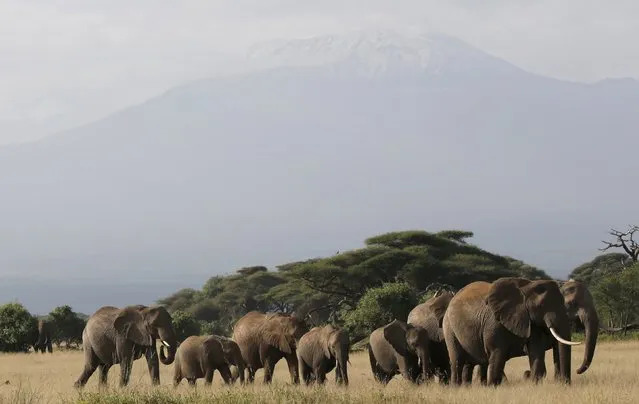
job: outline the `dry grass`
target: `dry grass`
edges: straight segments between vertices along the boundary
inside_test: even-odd
[[[110,370],[109,389],[99,392],[97,385],[97,372],[93,375],[83,393],[78,393],[72,386],[83,366],[83,355],[79,352],[55,352],[51,354],[30,354],[0,355],[0,402],[5,403],[203,403],[213,402],[234,403],[266,403],[295,402],[328,404],[341,402],[358,403],[388,402],[393,403],[426,402],[451,403],[488,402],[492,404],[505,403],[566,403],[575,401],[582,403],[636,403],[639,396],[639,373],[636,363],[639,358],[639,341],[602,343],[598,346],[593,366],[583,375],[575,375],[574,370],[581,361],[582,347],[573,348],[573,381],[571,386],[556,385],[550,378],[537,387],[521,379],[526,366],[526,358],[517,358],[507,362],[506,371],[509,382],[495,389],[481,386],[462,388],[441,387],[437,385],[411,386],[398,376],[385,389],[373,380],[366,353],[352,354],[349,372],[351,384],[348,388],[335,387],[333,371],[329,375],[329,380],[325,388],[298,386],[291,386],[285,361],[277,363],[274,383],[270,386],[262,386],[262,371],[258,371],[255,386],[222,386],[220,376],[216,374],[213,388],[206,388],[199,379],[196,389],[189,388],[185,380],[176,391],[171,386],[172,366],[162,366],[162,386],[152,389],[144,358],[135,362],[130,386],[122,390],[116,387],[119,375],[119,366],[115,366]],[[551,366],[552,360],[548,351],[547,362]]]

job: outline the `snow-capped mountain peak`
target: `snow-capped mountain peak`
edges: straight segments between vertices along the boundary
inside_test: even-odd
[[[473,70],[477,71],[496,70],[503,74],[505,69],[518,69],[506,62],[487,54],[456,38],[437,33],[429,33],[417,30],[362,30],[330,35],[292,39],[281,39],[259,43],[250,48],[247,57],[253,62],[265,67],[296,66],[332,66],[338,70],[369,76],[421,72],[438,75],[455,70]]]

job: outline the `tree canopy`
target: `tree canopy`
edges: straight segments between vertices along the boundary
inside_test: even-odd
[[[236,320],[250,310],[292,312],[303,317],[312,312],[312,322],[320,323],[336,318],[343,323],[347,312],[356,309],[369,290],[382,287],[394,291],[392,284],[400,284],[419,300],[421,292],[433,283],[445,284],[458,289],[471,282],[479,280],[491,281],[508,276],[520,276],[532,279],[551,279],[544,271],[513,258],[489,252],[468,242],[473,235],[471,231],[457,230],[446,230],[435,233],[418,230],[410,230],[381,234],[366,239],[363,247],[338,253],[328,257],[315,257],[300,261],[280,264],[273,271],[263,266],[244,267],[227,276],[217,275],[207,280],[201,290],[185,289],[158,301],[168,307],[170,312],[178,311],[188,313],[207,330],[214,330],[219,334],[229,335]]]

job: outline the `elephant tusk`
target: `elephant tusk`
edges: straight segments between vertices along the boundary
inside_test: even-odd
[[[556,332],[553,327],[550,327],[550,331],[553,336],[554,337],[560,342],[566,345],[579,345],[583,343],[581,342],[574,342],[566,340],[560,337]]]
[[[166,346],[168,348],[170,348],[170,346],[166,341],[162,340],[161,339],[162,344]]]

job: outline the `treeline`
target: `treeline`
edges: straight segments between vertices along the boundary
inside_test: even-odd
[[[51,341],[59,348],[63,345],[68,348],[78,348],[82,341],[82,334],[86,321],[86,316],[75,312],[68,305],[57,307],[45,316],[37,316],[32,314],[21,304],[17,302],[0,305],[0,352],[28,352],[38,340],[38,321],[42,319],[47,321],[51,329]]]
[[[214,334],[230,335],[235,321],[250,310],[292,312],[307,318],[312,325],[333,321],[348,328],[353,338],[363,338],[374,328],[396,318],[405,318],[409,310],[428,295],[425,289],[434,284],[458,289],[471,282],[481,280],[490,281],[509,276],[520,276],[532,279],[551,279],[544,271],[513,258],[492,253],[468,242],[474,233],[467,231],[447,230],[436,233],[421,231],[391,232],[366,239],[364,248],[341,252],[329,257],[312,258],[302,261],[283,264],[271,270],[263,266],[244,267],[232,274],[211,277],[200,290],[184,289],[157,302],[165,305],[172,314],[178,332],[184,336],[195,334]]]

